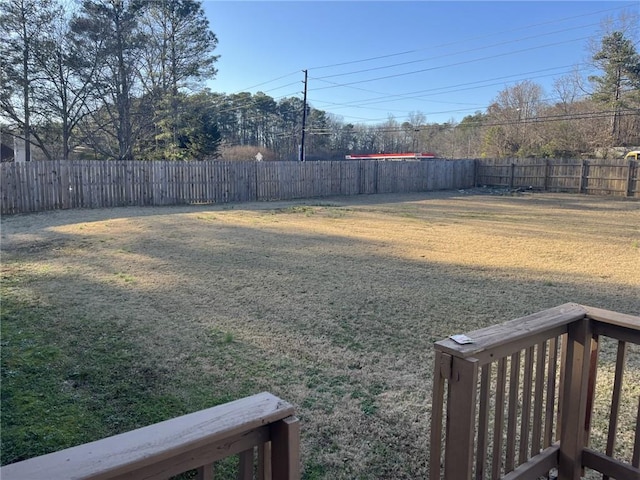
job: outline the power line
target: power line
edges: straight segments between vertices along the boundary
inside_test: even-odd
[[[610,8],[574,16],[566,17],[549,21],[517,28],[469,38],[463,39],[453,42],[399,52],[383,55],[343,62],[313,67],[308,68],[311,70],[317,70],[366,62],[381,59],[395,57],[427,50],[435,48],[442,48],[463,43],[515,32],[519,32],[533,28],[537,28],[543,26],[591,16],[636,6],[636,2],[624,5]]]
[[[583,25],[547,33],[525,37],[514,40],[492,44],[462,51],[444,54],[435,56],[387,65],[358,70],[342,73],[327,75],[319,77],[315,77],[315,79],[320,80],[363,73],[371,71],[381,70],[391,68],[412,64],[424,62],[437,59],[450,57],[456,55],[464,54],[487,49],[499,46],[509,45],[514,43],[543,37],[559,33],[565,33],[571,30],[580,30],[597,25],[597,23],[592,24]]]
[[[469,82],[445,87],[439,87],[401,94],[388,94],[378,97],[357,101],[342,103],[319,100],[311,100],[315,103],[328,104],[334,105],[337,108],[356,108],[378,110],[390,110],[370,107],[368,105],[391,102],[399,99],[410,100],[426,100],[425,95],[419,96],[412,96],[418,93],[434,92],[429,95],[440,95],[446,93],[448,94],[478,88],[478,84],[482,84],[481,87],[491,86],[504,83],[503,82],[483,84],[490,81],[500,80],[535,73],[556,70],[560,68],[566,68],[566,66],[557,67],[492,78],[473,82]],[[546,77],[564,73],[569,73],[572,71],[565,71],[536,76],[529,76],[524,78],[518,78],[505,83],[512,83],[520,81]],[[486,108],[484,105],[474,104],[469,104],[447,101],[438,101],[430,99],[428,101],[434,103],[455,104],[481,107]],[[469,110],[449,110],[451,111],[431,113],[431,114],[442,113],[456,113]],[[378,119],[372,119],[369,121],[378,121]],[[466,87],[464,88],[453,88],[455,87]],[[353,118],[363,118],[361,117],[350,117]]]
[[[637,116],[639,111],[632,109],[618,111],[610,110],[595,112],[588,112],[569,114],[550,115],[544,116],[523,118],[514,120],[466,122],[463,127],[480,127],[503,126],[511,126],[533,124],[562,121],[569,121],[588,120],[604,118],[608,118],[614,113],[624,117],[629,116]],[[401,126],[395,127],[382,127],[371,126],[375,131],[375,133],[402,133],[408,131]],[[428,125],[411,126],[413,132],[431,129],[438,129],[442,128],[442,124],[426,124]],[[308,133],[312,135],[329,135],[337,132],[326,129],[309,129]],[[456,128],[459,124],[453,126]]]
[[[399,94],[394,94],[370,91],[379,94],[382,96],[362,100],[343,103],[325,102],[347,107],[354,106],[354,107],[378,103],[384,103],[401,99],[412,100],[417,99],[422,100],[425,95],[416,96],[416,94],[423,94],[429,92],[438,92],[431,95],[439,95],[445,93],[454,93],[459,91],[468,90],[468,88],[457,89],[454,87],[462,87],[475,86],[470,88],[478,88],[478,85],[489,81],[502,80],[514,77],[555,70],[562,68],[567,68],[567,66],[553,67],[545,69],[491,78],[472,82],[468,82],[444,87],[438,87]],[[540,78],[569,72],[564,72],[557,72],[550,74],[531,77],[531,76],[515,79],[508,83],[535,78]],[[491,84],[479,85],[482,87],[496,85],[496,82]],[[441,103],[457,103],[455,102],[443,102]],[[322,100],[315,101],[326,102]]]
[[[588,39],[589,37],[581,37],[574,39],[568,40],[532,47],[479,58],[452,63],[447,65],[444,65],[411,71],[356,81],[332,85],[332,86],[316,88],[315,91],[348,86],[364,83],[410,75],[456,66],[497,58],[530,51],[552,46],[560,45]],[[312,77],[312,79],[321,80],[320,78]]]
[[[293,75],[299,73],[298,69],[296,71],[289,73],[273,79],[265,81],[255,85],[241,89],[231,94],[241,93],[254,88],[262,86]],[[276,87],[278,88],[273,88],[268,91],[272,91],[282,87]],[[287,84],[290,85],[292,84]]]

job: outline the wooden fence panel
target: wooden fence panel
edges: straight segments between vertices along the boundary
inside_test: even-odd
[[[378,193],[377,187],[378,189],[377,181],[379,162],[359,162],[361,165],[361,172],[363,176],[364,174],[364,179],[361,183],[361,193],[372,194]]]
[[[477,160],[476,185],[482,185],[513,188],[532,188],[538,190],[606,195],[613,195],[635,197],[640,197],[638,161],[615,160],[515,159],[499,160],[489,159]]]
[[[412,162],[352,161],[303,162],[223,162],[219,161],[193,162],[158,161],[152,162],[126,161],[97,161],[76,160],[68,161],[5,163],[0,165],[1,182],[0,209],[2,214],[22,213],[64,208],[105,208],[123,206],[169,205],[199,203],[215,203],[294,199],[341,195],[393,193],[466,188],[473,186],[475,164],[473,160]],[[634,190],[637,182],[636,166],[619,168],[625,174],[628,190]]]
[[[587,193],[591,193],[601,195],[608,195],[614,193],[627,195],[628,183],[629,161],[608,162],[606,163],[592,161],[588,163],[588,169],[586,177],[585,175],[586,184],[584,189]]]
[[[389,193],[393,192],[396,187],[396,170],[397,166],[396,162],[378,162],[378,176],[377,180],[378,186],[378,193]]]

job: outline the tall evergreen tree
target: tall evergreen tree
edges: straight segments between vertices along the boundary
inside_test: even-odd
[[[590,79],[596,87],[593,96],[594,100],[604,105],[611,110],[611,134],[613,141],[617,144],[623,140],[620,126],[621,114],[624,109],[631,108],[637,108],[640,103],[640,56],[637,52],[632,41],[618,30],[602,38],[601,48],[593,57],[594,64],[602,70],[603,74],[599,76],[591,76]]]
[[[133,96],[136,91],[136,83],[140,57],[143,46],[137,27],[139,6],[129,0],[83,0],[79,14],[73,19],[72,28],[75,35],[76,49],[83,55],[78,58],[82,62],[85,78],[89,78],[98,106],[93,124],[98,131],[88,136],[94,147],[105,155],[118,159],[128,160],[133,159],[134,139]],[[115,142],[116,148],[111,148],[110,142],[100,141],[108,138]],[[100,68],[93,69],[95,59]]]
[[[148,98],[153,104],[154,122],[159,148],[176,149],[179,145],[179,131],[182,123],[180,106],[182,102],[180,94],[188,91],[199,90],[197,81],[213,78],[216,74],[215,63],[218,57],[212,54],[217,45],[217,38],[210,28],[200,2],[195,0],[158,0],[151,2],[137,0],[142,14],[140,18],[140,27],[144,45],[142,64],[139,73]]]

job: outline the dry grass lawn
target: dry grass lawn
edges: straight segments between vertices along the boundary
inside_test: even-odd
[[[53,370],[50,389],[60,394],[45,406],[51,410],[66,408],[71,414],[47,416],[49,422],[60,422],[69,437],[42,443],[44,449],[59,448],[268,389],[295,405],[302,422],[304,479],[427,478],[433,342],[447,336],[498,323],[570,301],[640,315],[640,202],[622,199],[553,194],[509,196],[449,193],[365,196],[289,202],[212,206],[62,211],[2,218],[3,301],[38,314],[32,336],[45,331],[37,346],[57,349],[38,366]],[[3,416],[8,408],[18,413],[3,422],[33,423],[3,439],[3,447],[16,452],[2,461],[6,462],[43,452],[28,448],[43,430],[35,410],[43,406],[3,396]],[[13,346],[3,358],[3,385],[27,375],[17,359],[34,344],[27,344],[15,315],[8,320],[2,346]],[[640,385],[637,352],[631,352],[630,385]],[[108,411],[110,402],[119,402],[118,412]]]

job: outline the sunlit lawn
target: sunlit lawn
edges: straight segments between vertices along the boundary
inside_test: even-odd
[[[2,460],[4,464],[106,436],[266,390],[293,403],[302,422],[303,478],[423,478],[427,477],[433,342],[449,335],[508,320],[570,301],[635,314],[640,313],[640,202],[621,199],[567,195],[536,194],[515,196],[468,195],[457,193],[366,196],[310,201],[214,206],[65,211],[2,218]],[[631,351],[629,383],[640,385],[636,354]]]

